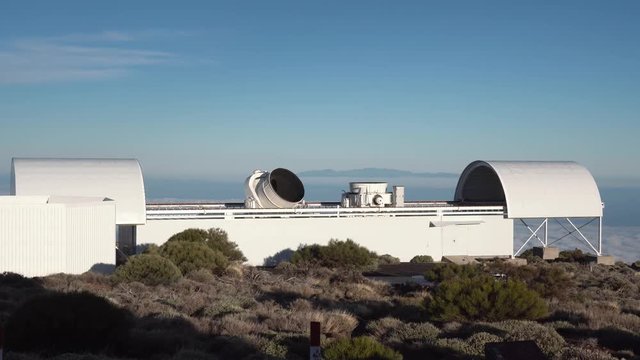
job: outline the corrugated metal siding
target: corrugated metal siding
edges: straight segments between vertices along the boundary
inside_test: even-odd
[[[65,241],[64,236],[66,212],[63,205],[16,205],[0,207],[0,264],[2,271],[17,272],[27,276],[35,276],[63,271],[65,267]]]
[[[97,265],[115,264],[115,208],[112,203],[108,205],[89,206],[87,205],[67,205],[67,232],[66,273],[83,273]]]
[[[115,209],[113,203],[95,204],[80,206],[70,206],[63,204],[0,205],[0,272],[15,272],[27,276],[41,276],[61,272],[78,274],[88,270],[96,263],[115,264]]]

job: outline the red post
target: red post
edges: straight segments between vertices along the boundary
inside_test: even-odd
[[[321,331],[321,326],[320,322],[310,322],[310,360],[321,360],[321,349],[320,345],[321,335],[320,337]]]

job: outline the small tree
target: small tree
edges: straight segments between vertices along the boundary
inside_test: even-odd
[[[585,264],[591,262],[593,257],[586,253],[581,250],[576,248],[577,249],[571,250],[560,251],[559,256],[557,260],[563,262],[580,263]]]
[[[361,246],[349,239],[343,241],[332,238],[326,246],[314,244],[315,245],[301,245],[292,257],[291,262],[295,264],[306,263],[315,264],[331,268],[353,268],[361,270],[373,268],[377,265],[377,254]]]
[[[125,264],[117,268],[113,276],[116,281],[123,282],[137,281],[152,286],[163,284],[170,284],[175,282],[183,276],[177,266],[169,260],[158,255],[144,254],[131,256]]]
[[[184,241],[187,242],[201,243],[205,244],[213,250],[219,251],[231,261],[245,261],[247,260],[234,242],[229,241],[227,232],[219,228],[212,228],[207,230],[191,228],[183,231],[172,236],[168,239],[168,242]]]
[[[200,269],[208,269],[215,273],[221,273],[228,265],[228,260],[221,252],[211,249],[203,243],[182,241],[172,241],[162,245],[159,250],[160,255],[172,261],[180,270],[183,274],[187,274],[192,271]]]
[[[378,258],[378,264],[398,264],[400,263],[400,259],[389,254],[383,254],[385,255],[380,255]]]
[[[247,260],[239,249],[236,243],[229,241],[227,232],[219,228],[212,228],[207,231],[208,238],[206,243],[211,249],[220,251],[224,255],[231,261],[239,261],[243,262]]]
[[[190,228],[175,234],[168,239],[168,242],[178,241],[197,242],[205,243],[208,238],[208,232],[205,230],[193,228]]]
[[[524,282],[515,280],[500,281],[482,273],[471,276],[454,277],[444,281],[437,287],[431,299],[427,299],[427,310],[434,318],[444,321],[497,321],[509,319],[537,319],[548,314],[547,305],[537,292],[530,290]]]
[[[483,274],[482,269],[477,265],[460,265],[449,263],[438,263],[428,270],[426,271],[424,276],[427,281],[440,282],[456,278],[465,277],[470,277]]]
[[[434,262],[432,257],[428,255],[416,255],[418,256],[414,256],[410,261],[410,263],[432,263]]]
[[[389,360],[402,360],[403,358],[401,354],[386,346],[380,343],[372,337],[363,336],[361,337],[356,337],[352,339],[346,338],[339,339],[330,343],[323,352],[323,358],[327,360],[355,360],[366,359]]]

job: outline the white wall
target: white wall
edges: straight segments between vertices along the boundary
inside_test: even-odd
[[[335,238],[343,240],[349,238],[380,254],[390,254],[399,258],[403,261],[409,261],[414,255],[430,255],[436,260],[440,260],[443,255],[443,248],[445,255],[512,255],[513,247],[513,221],[499,216],[444,216],[396,217],[386,216],[325,218],[227,219],[148,220],[146,225],[137,227],[138,244],[162,244],[172,235],[188,228],[200,228],[205,229],[216,227],[224,229],[229,235],[230,240],[237,243],[251,265],[262,265],[265,258],[287,248],[295,250],[301,244],[326,244],[330,239]],[[452,225],[444,227],[430,227],[430,222],[443,219],[458,222],[473,222],[477,225]],[[449,236],[443,236],[443,232],[448,232]]]
[[[61,203],[49,203],[48,197],[24,197],[0,196],[0,272],[13,272],[28,276],[42,276],[61,272],[73,274],[79,274],[87,271],[97,264],[115,265],[115,204],[111,202],[89,202],[69,204]]]

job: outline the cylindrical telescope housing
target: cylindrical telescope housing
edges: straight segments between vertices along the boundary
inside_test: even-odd
[[[303,200],[305,192],[304,187],[300,179],[292,171],[282,168],[277,168],[270,172],[257,171],[248,178],[245,184],[246,187],[245,192],[247,197],[245,203],[247,207],[258,208],[292,208],[296,206]]]

